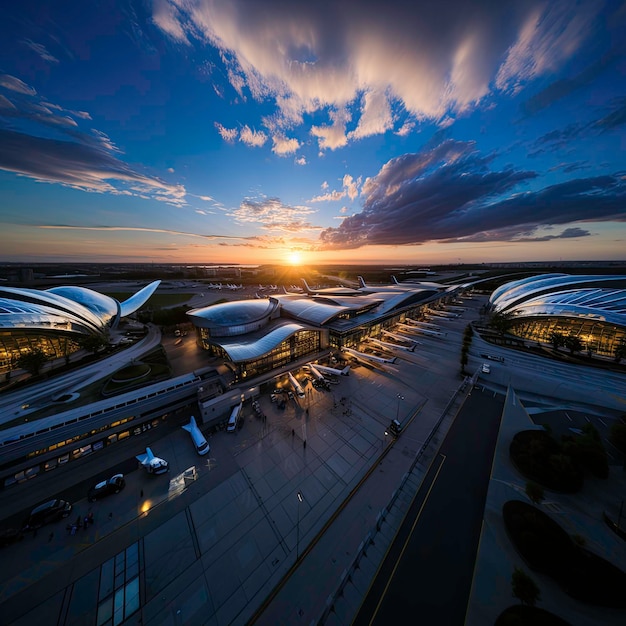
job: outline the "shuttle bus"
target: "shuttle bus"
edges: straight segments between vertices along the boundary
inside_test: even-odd
[[[241,415],[243,401],[242,401],[233,408],[227,424],[227,432],[235,432],[237,428]]]

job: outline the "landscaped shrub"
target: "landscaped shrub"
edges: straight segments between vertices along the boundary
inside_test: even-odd
[[[517,550],[531,568],[544,573],[554,578],[566,593],[580,601],[609,607],[626,608],[626,595],[622,592],[626,587],[626,574],[611,563],[585,549],[574,541],[557,522],[534,506],[521,501],[509,501],[504,504],[502,512],[506,529]]]
[[[516,605],[508,608],[499,615],[495,622],[495,626],[571,626],[568,622],[548,611],[537,607],[522,605]]]
[[[584,476],[582,469],[569,455],[565,454],[557,441],[545,431],[539,430],[530,430],[517,433],[511,443],[509,451],[512,459],[517,468],[528,478],[549,489],[565,492],[576,492],[582,487]]]

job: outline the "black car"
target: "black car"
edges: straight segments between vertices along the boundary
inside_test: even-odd
[[[116,474],[107,480],[100,482],[90,489],[88,493],[88,500],[91,502],[114,493],[119,493],[125,486],[125,480],[123,474]]]
[[[25,525],[28,530],[34,530],[39,528],[46,524],[57,521],[62,518],[68,517],[72,510],[72,505],[67,501],[59,499],[55,499],[47,502],[33,509]]]
[[[23,540],[23,534],[21,530],[13,528],[7,528],[0,531],[0,547],[4,547],[11,544]]]

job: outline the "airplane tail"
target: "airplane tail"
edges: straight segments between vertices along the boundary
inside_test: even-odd
[[[391,277],[394,284],[400,284],[395,276],[396,275],[392,275]]]
[[[304,287],[305,292],[310,295],[314,293],[310,288],[307,282],[304,278],[301,278],[301,281]]]
[[[358,279],[360,288],[367,288],[367,286],[362,276],[358,276]]]
[[[341,372],[341,375],[348,376],[349,374],[350,369],[350,365],[345,366]]]

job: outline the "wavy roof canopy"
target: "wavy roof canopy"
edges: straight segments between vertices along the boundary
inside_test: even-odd
[[[136,311],[154,292],[161,281],[155,281],[121,304],[116,299],[83,287],[73,286],[56,287],[44,291],[22,288],[0,287],[0,327],[9,329],[34,330],[53,330],[58,332],[103,333],[107,326],[112,326],[123,316]]]
[[[510,283],[499,288],[492,295],[490,300],[494,310],[509,312],[516,317],[541,317],[554,316],[593,319],[626,327],[626,276],[589,276],[549,275],[528,278]]]
[[[296,323],[288,323],[275,327],[262,336],[256,339],[251,339],[248,337],[243,341],[213,340],[226,351],[233,362],[239,362],[253,360],[261,357],[267,354],[285,340],[297,332],[303,330],[308,330],[304,325]]]
[[[269,316],[277,308],[277,303],[272,299],[256,299],[254,300],[245,300],[231,301],[189,311],[186,313],[191,317],[206,321],[215,326],[232,326],[243,325],[260,320]]]

